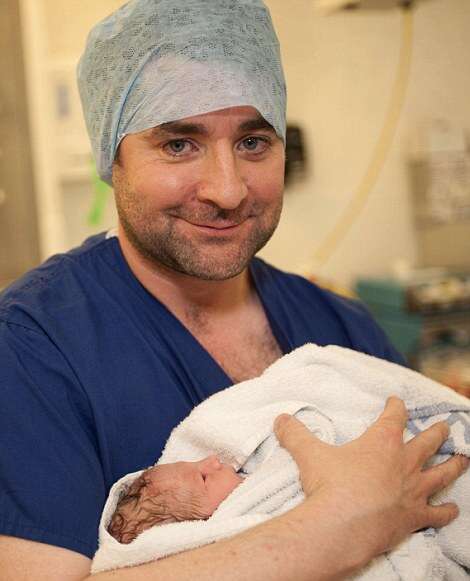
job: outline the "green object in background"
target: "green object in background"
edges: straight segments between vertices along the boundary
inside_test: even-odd
[[[89,225],[96,226],[102,222],[106,206],[108,196],[111,190],[110,186],[101,180],[97,172],[96,166],[94,162],[92,162],[91,171],[92,184],[94,192],[94,198],[87,219]]]
[[[356,284],[355,291],[360,300],[365,303],[376,320],[383,329],[394,346],[401,352],[408,357],[412,356],[418,348],[424,325],[426,320],[421,314],[408,312],[406,294],[406,287],[396,281],[388,279],[359,279]]]

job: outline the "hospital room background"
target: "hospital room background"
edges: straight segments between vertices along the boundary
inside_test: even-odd
[[[266,0],[279,35],[288,88],[288,157],[284,215],[276,234],[260,255],[277,266],[303,275],[336,291],[363,300],[395,344],[406,356],[410,365],[470,397],[470,0],[350,0]],[[97,178],[81,112],[75,80],[75,67],[90,26],[124,3],[120,0],[0,0],[1,83],[0,90],[0,288],[49,256],[78,244],[87,236],[110,228],[116,223],[112,191]]]

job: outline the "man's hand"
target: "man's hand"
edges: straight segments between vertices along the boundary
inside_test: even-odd
[[[358,439],[341,446],[331,446],[319,440],[296,418],[284,414],[276,419],[275,431],[281,445],[289,451],[299,467],[302,485],[306,496],[318,499],[319,495],[331,504],[332,516],[339,512],[349,526],[357,529],[358,541],[361,545],[370,549],[370,558],[389,550],[411,533],[426,527],[442,527],[458,516],[458,508],[452,503],[432,507],[428,502],[430,497],[450,484],[465,471],[469,463],[468,459],[462,456],[456,456],[437,466],[423,470],[424,464],[440,447],[449,435],[449,429],[446,423],[438,422],[406,444],[402,441],[407,419],[406,408],[400,399],[393,397],[388,400],[384,411],[373,425]]]

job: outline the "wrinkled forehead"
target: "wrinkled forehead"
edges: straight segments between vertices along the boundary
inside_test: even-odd
[[[161,483],[178,485],[194,476],[197,471],[197,463],[193,462],[174,462],[176,463],[160,464],[149,470],[146,479],[148,483],[156,484],[157,485]]]
[[[78,70],[79,87],[88,128],[100,175],[110,181],[112,164],[118,145],[124,136],[169,122],[230,107],[247,105],[255,107],[281,138],[285,140],[285,86],[278,43],[268,10],[260,0],[133,0],[97,26],[91,33]]]
[[[146,488],[147,494],[153,497],[172,499],[181,499],[181,493],[189,491],[196,493],[204,494],[207,492],[202,484],[202,480],[197,470],[195,463],[183,462],[177,462],[175,463],[158,465],[149,471],[146,481]]]

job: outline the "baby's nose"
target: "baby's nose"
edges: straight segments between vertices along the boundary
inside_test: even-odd
[[[201,461],[201,468],[204,474],[205,473],[210,473],[210,472],[219,470],[222,466],[221,462],[220,461],[216,455],[211,455]]]

